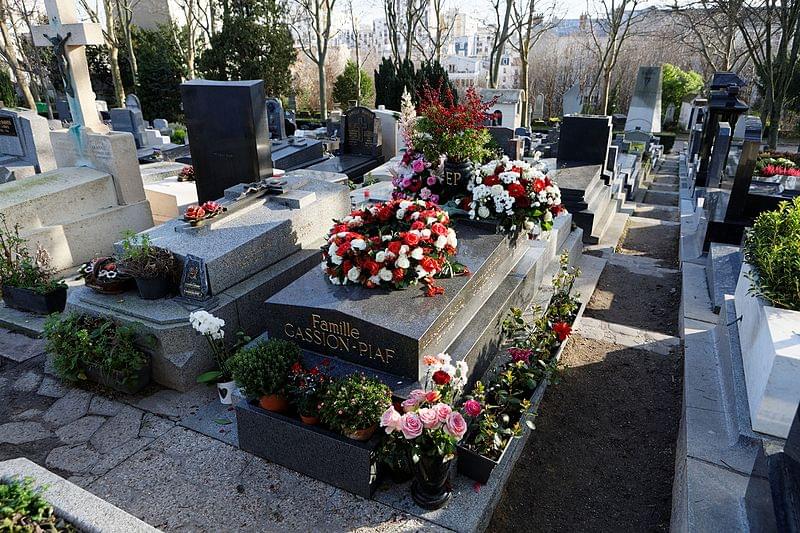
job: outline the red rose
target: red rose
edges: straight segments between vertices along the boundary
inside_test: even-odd
[[[439,370],[433,373],[432,380],[438,385],[447,385],[451,380],[451,376],[446,372],[442,370]]]
[[[524,186],[518,183],[511,183],[508,187],[508,192],[510,196],[516,199],[526,196],[526,192]]]
[[[463,210],[469,210],[472,199],[471,196],[467,197],[466,195],[465,197],[461,199],[459,207]]]
[[[393,281],[397,282],[402,281],[405,276],[405,269],[399,268],[397,268],[392,271],[393,277]]]
[[[535,193],[538,193],[542,191],[546,186],[545,181],[541,179],[538,178],[534,180],[533,185],[533,189]]]
[[[403,237],[404,241],[408,246],[413,247],[420,243],[419,242],[420,239],[418,235],[414,233],[407,232]]]
[[[381,268],[380,264],[372,260],[369,260],[365,262],[365,267],[369,272],[371,276],[373,276],[377,275]]]
[[[444,224],[437,222],[438,223],[434,223],[431,227],[431,232],[434,234],[441,236],[443,235],[446,236],[448,232],[447,228]]]
[[[425,396],[425,400],[430,403],[434,403],[438,401],[441,397],[440,393],[437,391],[428,391]]]
[[[377,216],[379,220],[385,222],[391,219],[394,215],[392,208],[388,206],[383,206],[385,207],[380,208],[378,212]]]
[[[351,248],[351,244],[350,241],[346,241],[346,242],[337,247],[337,252],[336,250],[337,255],[341,257],[345,255]]]
[[[344,261],[341,266],[342,270],[342,272],[346,275],[352,267],[352,262],[350,261]]]
[[[487,185],[488,186],[492,186],[500,183],[500,182],[499,178],[495,175],[491,175],[486,177],[483,179],[483,184]]]
[[[425,225],[422,221],[417,220],[412,223],[410,230],[420,230],[424,229]]]
[[[438,263],[432,258],[428,256],[424,256],[420,261],[420,266],[428,272],[431,273],[438,271],[439,267]]]
[[[532,202],[529,196],[525,195],[524,196],[517,198],[515,198],[515,206],[521,208],[527,208],[531,206]]]
[[[389,251],[390,252],[396,256],[399,255],[400,247],[401,249],[402,243],[399,241],[391,241],[388,245],[387,247]]]
[[[553,325],[553,330],[557,335],[560,341],[564,341],[571,333],[572,327],[567,323],[562,321],[557,323]]]

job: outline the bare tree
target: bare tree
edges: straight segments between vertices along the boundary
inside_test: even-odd
[[[599,0],[599,5],[596,12],[596,18],[588,20],[588,30],[591,37],[592,46],[597,59],[597,72],[588,94],[592,95],[599,87],[601,91],[598,109],[601,114],[607,114],[611,84],[612,75],[617,64],[622,46],[629,37],[635,33],[633,29],[644,17],[644,11],[637,11],[641,4],[641,0]]]
[[[510,47],[520,55],[521,86],[525,92],[522,102],[522,124],[529,124],[530,104],[529,81],[529,62],[531,49],[545,33],[556,27],[560,21],[555,15],[556,6],[555,2],[545,7],[543,11],[538,11],[537,0],[520,0],[514,3],[512,13],[512,25],[516,31],[515,39],[509,41]]]
[[[741,0],[716,0],[718,6],[731,17],[735,12],[739,14],[736,21],[749,57],[752,62],[763,92],[763,105],[762,114],[769,118],[769,146],[774,149],[777,145],[779,129],[785,107],[790,96],[788,93],[797,68],[798,56],[800,49],[800,0],[756,0],[752,2],[745,2]]]
[[[120,43],[116,31],[116,21],[111,0],[103,0],[103,10],[105,14],[105,24],[103,28],[103,34],[106,46],[109,52],[109,61],[115,98],[119,106],[123,106],[125,99],[125,90],[123,85],[119,63],[119,55]],[[81,6],[93,23],[100,23],[100,19],[97,6],[90,5],[87,0],[81,0]]]
[[[738,6],[733,7],[730,11],[722,9],[712,0],[697,0],[688,4],[675,1],[672,7],[675,16],[672,24],[665,27],[667,38],[677,36],[690,52],[702,57],[708,71],[740,71],[748,60],[748,53],[740,35],[737,20],[741,14]]]
[[[133,12],[140,0],[113,0],[115,5],[116,15],[120,28],[127,53],[127,59],[130,67],[134,85],[138,87],[138,65],[133,44]],[[105,5],[110,0],[103,0]],[[112,11],[106,11],[107,14]]]
[[[317,66],[319,90],[320,112],[322,120],[326,120],[328,116],[327,99],[327,79],[325,65],[330,41],[335,35],[332,26],[332,15],[336,0],[293,0],[295,5],[291,25],[303,53],[307,57]]]
[[[25,100],[26,105],[31,109],[36,110],[36,103],[30,85],[28,74],[21,63],[17,55],[19,49],[21,48],[13,38],[10,32],[6,22],[9,22],[12,27],[16,27],[18,21],[6,1],[7,0],[0,0],[0,55],[10,67]]]
[[[410,61],[418,29],[423,16],[428,6],[428,0],[384,0],[384,10],[391,49],[394,61],[398,65],[404,61]]]
[[[430,61],[434,60],[441,63],[442,59],[442,51],[445,50],[454,26],[454,20],[448,20],[445,16],[445,7],[446,0],[430,0],[430,4],[435,20],[423,25],[421,35],[415,41],[415,45],[418,51],[426,61]],[[432,22],[435,22],[435,26],[432,30]]]
[[[498,88],[499,71],[506,44],[515,30],[513,26],[512,14],[515,3],[515,0],[489,0],[493,9],[495,20],[493,26],[493,32],[489,60],[489,87],[494,88]]]

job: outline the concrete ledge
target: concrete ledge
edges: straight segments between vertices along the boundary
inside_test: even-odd
[[[83,532],[92,533],[158,533],[159,530],[89,492],[47,470],[25,458],[19,458],[0,462],[0,478],[5,479],[20,477],[32,477],[36,485],[46,487],[44,497],[54,508],[59,516],[70,522]]]

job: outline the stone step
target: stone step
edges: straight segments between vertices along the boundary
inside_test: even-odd
[[[678,185],[669,183],[659,182],[654,182],[649,185],[649,191],[660,192],[678,192]]]
[[[40,174],[26,179],[5,184],[0,189],[0,212],[5,213],[21,224],[21,235],[26,236],[37,228],[63,224],[67,222],[80,219],[88,214],[100,211],[118,204],[112,176],[106,173],[89,168],[77,168],[67,167]]]
[[[644,203],[671,206],[678,206],[679,193],[675,192],[655,191],[647,191],[644,196]]]

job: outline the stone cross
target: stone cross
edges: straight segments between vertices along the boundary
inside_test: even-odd
[[[107,127],[100,121],[95,102],[96,98],[92,89],[85,49],[85,45],[100,45],[105,43],[100,25],[95,23],[83,23],[78,20],[75,0],[45,0],[45,6],[50,22],[49,26],[37,26],[33,28],[33,41],[36,46],[52,46],[64,84],[71,113],[74,122],[97,133],[109,131]]]

